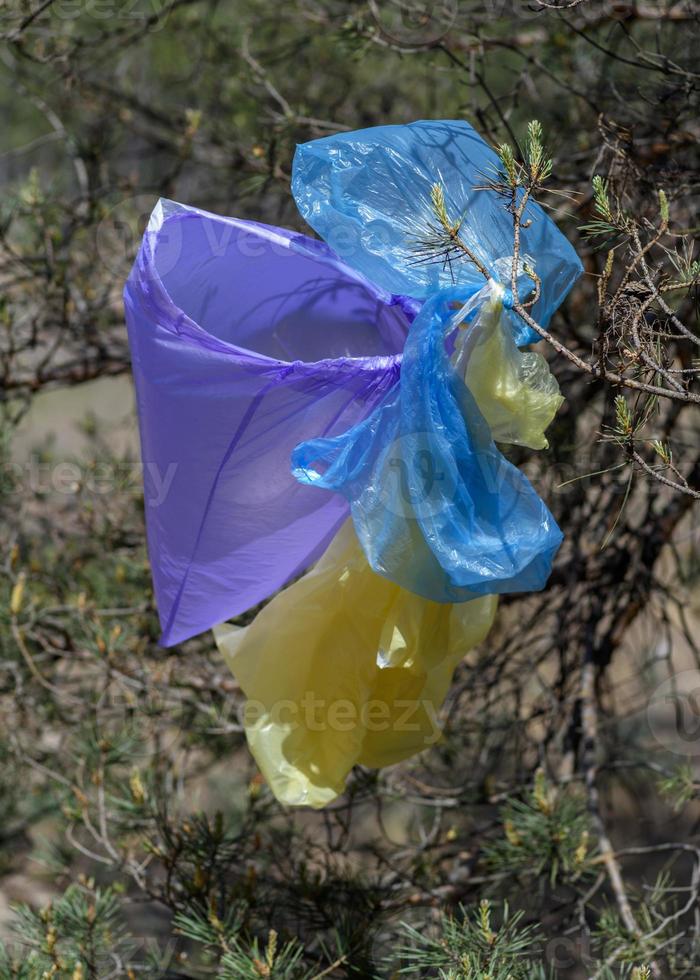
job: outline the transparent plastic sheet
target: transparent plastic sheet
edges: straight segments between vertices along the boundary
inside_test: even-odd
[[[261,602],[321,555],[348,513],[341,496],[321,493],[299,484],[290,474],[290,451],[301,440],[317,434],[341,432],[368,414],[397,381],[402,347],[416,304],[370,284],[322,243],[282,229],[221,217],[163,200],[154,211],[124,293],[140,427],[149,551],[165,646],[177,643]]]
[[[404,350],[400,384],[389,392],[372,414],[341,435],[310,440],[297,447],[292,454],[293,471],[300,481],[340,493],[349,501],[355,528],[373,570],[411,591],[436,602],[462,602],[479,595],[543,589],[562,536],[551,514],[524,475],[497,450],[489,428],[475,400],[451,364],[446,340],[454,331],[454,306],[469,300],[462,287],[431,295],[412,324]],[[486,286],[472,299],[478,309],[489,298],[490,287]]]
[[[457,330],[452,363],[474,398],[496,442],[520,445],[537,450],[547,448],[548,442],[544,434],[564,399],[544,357],[536,352],[520,351],[514,341],[503,304],[503,290],[492,290],[492,295],[481,305],[476,318],[471,324],[464,324]]]
[[[245,716],[246,732],[251,751],[276,797],[286,804],[322,807],[342,792],[349,770],[356,764],[378,767],[394,764],[432,745],[440,736],[438,716],[456,665],[472,647],[485,639],[495,616],[497,598],[490,596],[455,605],[430,603],[371,572],[349,520],[314,569],[273,599],[247,628],[223,625],[214,629],[217,643],[248,699]]]

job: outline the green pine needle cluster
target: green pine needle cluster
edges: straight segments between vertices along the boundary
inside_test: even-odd
[[[590,872],[589,820],[583,797],[569,788],[557,788],[547,780],[542,772],[538,770],[531,792],[523,799],[510,799],[502,809],[500,819],[504,835],[485,848],[486,862],[495,870],[506,870],[514,874],[546,876],[552,884],[562,880],[574,882]]]
[[[223,920],[211,909],[192,910],[175,915],[174,924],[179,933],[208,949],[211,962],[218,965],[217,976],[224,980],[259,980],[264,977],[273,980],[311,980],[318,972],[303,965],[304,945],[294,938],[281,944],[276,930],[270,929],[264,942],[256,937],[247,942],[240,937],[243,922],[241,910],[235,906],[225,912]]]
[[[579,226],[579,230],[590,239],[603,239],[599,247],[605,247],[618,242],[631,234],[634,224],[631,218],[625,211],[618,200],[614,198],[608,180],[599,175],[595,175],[592,179],[593,207],[594,216],[591,221]],[[667,214],[668,204],[665,194],[659,198],[662,216],[665,208]]]
[[[542,947],[536,928],[531,925],[522,925],[523,912],[511,914],[508,905],[504,904],[500,923],[495,924],[491,902],[483,900],[477,908],[466,910],[460,907],[459,915],[446,917],[442,923],[441,934],[433,938],[410,926],[404,926],[406,938],[409,944],[402,951],[403,967],[398,970],[398,975],[408,975],[412,977],[438,977],[442,980],[466,980],[470,978],[487,980],[544,980],[549,975],[542,965]]]
[[[634,980],[645,980],[652,975],[648,967],[633,965],[652,961],[662,950],[666,961],[669,977],[693,977],[697,971],[697,960],[700,950],[696,941],[685,941],[679,930],[679,907],[686,904],[686,896],[673,891],[670,873],[665,869],[658,876],[653,885],[637,895],[632,895],[634,915],[640,930],[639,935],[631,935],[623,923],[618,907],[611,904],[600,913],[594,935],[594,939],[604,958],[614,955],[617,962],[628,968]]]
[[[112,975],[116,963],[123,966],[122,977],[127,975],[129,961],[134,955],[135,947],[123,921],[118,893],[114,888],[96,889],[93,881],[69,886],[59,899],[40,908],[34,908],[26,904],[17,907],[14,927],[17,940],[11,947],[0,944],[0,980],[84,980]],[[140,976],[151,975],[144,964]]]
[[[546,151],[542,125],[537,119],[528,122],[523,161],[519,161],[514,148],[509,142],[503,142],[496,148],[503,170],[496,183],[512,190],[523,187],[532,191],[541,186],[551,177],[553,169],[553,161]]]
[[[687,763],[678,767],[669,775],[659,780],[658,787],[662,795],[671,802],[674,811],[680,812],[686,804],[697,797],[700,788],[694,778],[694,774],[691,765]]]

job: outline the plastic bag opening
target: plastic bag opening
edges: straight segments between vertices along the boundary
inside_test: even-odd
[[[409,325],[401,304],[389,305],[390,297],[349,268],[323,244],[294,233],[250,222],[170,206],[152,231],[150,257],[154,281],[160,284],[168,302],[182,315],[210,336],[241,350],[284,362],[312,362],[341,358],[372,358],[400,354]]]

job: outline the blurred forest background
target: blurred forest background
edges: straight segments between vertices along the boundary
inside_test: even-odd
[[[697,285],[700,2],[678,0],[286,0],[5,0],[0,8],[0,342],[1,420],[0,545],[0,978],[241,977],[645,978],[700,977],[700,666],[698,366]],[[274,802],[247,752],[239,718],[241,695],[209,636],[161,650],[145,545],[138,452],[121,290],[148,215],[160,195],[218,212],[302,228],[288,189],[294,144],[335,131],[420,118],[467,118],[491,144],[521,144],[529,119],[541,121],[554,172],[540,198],[575,245],[587,269],[551,328],[562,350],[541,343],[566,397],[546,453],[517,456],[567,534],[545,593],[506,601],[488,642],[459,667],[445,710],[445,738],[415,760],[381,772],[355,770],[346,796],[323,812],[286,811]]]

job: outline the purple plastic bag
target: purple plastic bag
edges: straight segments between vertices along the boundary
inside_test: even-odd
[[[369,414],[397,380],[411,313],[410,303],[380,289],[342,262],[327,246],[297,233],[221,216],[162,200],[153,212],[124,294],[140,425],[148,541],[164,646],[180,642],[254,606],[294,577],[323,552],[349,511],[342,496],[299,484],[290,471],[290,451],[303,440],[343,432]]]

